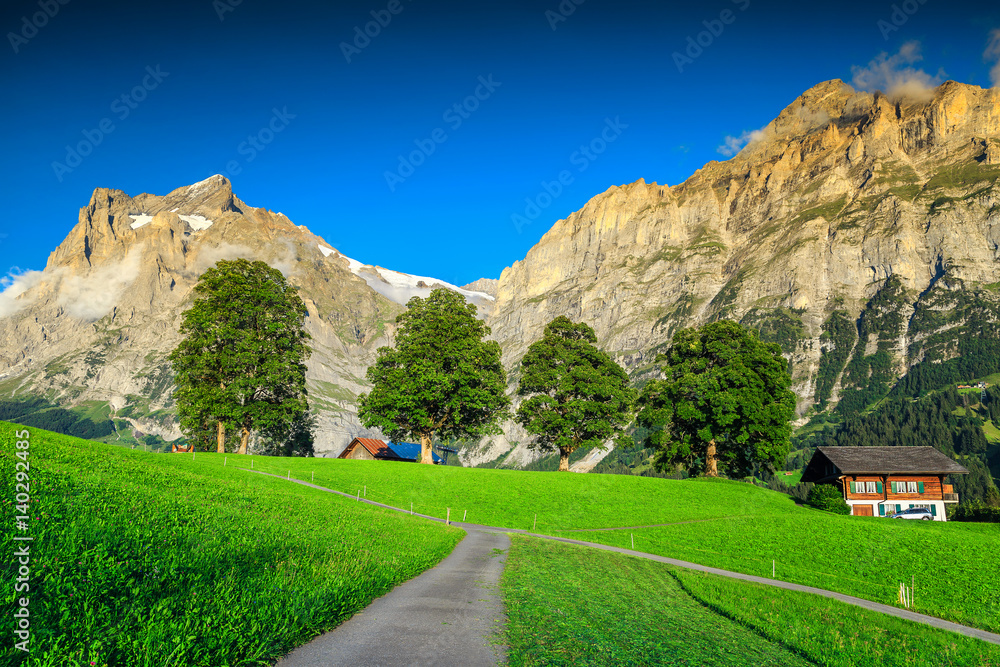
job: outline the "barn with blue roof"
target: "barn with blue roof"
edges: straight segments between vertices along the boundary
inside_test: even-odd
[[[338,457],[342,459],[378,460],[416,462],[420,459],[421,445],[416,443],[394,443],[371,438],[354,438]],[[432,452],[434,463],[440,465],[446,462],[436,453]]]

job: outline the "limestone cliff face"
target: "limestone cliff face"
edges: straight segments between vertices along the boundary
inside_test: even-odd
[[[353,434],[366,433],[356,420],[355,396],[365,389],[364,373],[402,307],[375,293],[319,238],[280,214],[247,205],[234,196],[229,181],[220,175],[162,196],[143,194],[133,198],[119,190],[97,189],[64,242],[52,253],[39,281],[16,300],[20,310],[0,319],[0,338],[4,352],[0,360],[0,393],[6,396],[44,395],[65,407],[93,403],[109,403],[114,412],[128,415],[135,428],[171,439],[180,435],[171,412],[172,375],[166,357],[178,343],[181,314],[193,301],[192,289],[201,274],[220,259],[262,259],[283,272],[292,284],[298,285],[309,312],[307,323],[314,350],[307,367],[311,402],[319,414],[318,452],[339,452]]]
[[[609,189],[554,226],[524,258],[502,272],[490,324],[511,370],[550,320],[561,314],[594,326],[602,345],[618,355],[635,375],[651,369],[656,354],[677,329],[720,318],[739,319],[780,344],[790,360],[801,414],[817,401],[836,401],[848,383],[860,388],[875,370],[843,377],[844,365],[830,353],[838,346],[862,364],[878,351],[889,357],[896,377],[925,357],[954,354],[954,346],[939,333],[962,326],[961,318],[943,317],[932,327],[927,312],[952,313],[957,292],[976,292],[982,307],[996,315],[994,292],[982,287],[997,282],[1000,236],[1000,92],[947,81],[926,100],[895,99],[857,92],[840,81],[829,81],[808,90],[764,129],[761,136],[728,162],[711,162],[683,183],[672,187],[641,181]],[[834,313],[843,314],[865,338],[857,348],[828,334]],[[470,462],[493,459],[524,437],[512,432],[466,455]],[[508,459],[530,458],[521,446]],[[887,307],[895,313],[891,321],[877,316]]]

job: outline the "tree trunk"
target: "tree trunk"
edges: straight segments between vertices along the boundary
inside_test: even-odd
[[[217,424],[217,453],[225,453],[225,428],[223,422],[219,421]]]
[[[433,464],[432,438],[430,433],[421,434],[421,454],[420,463],[427,464]]]
[[[244,427],[241,431],[241,441],[239,449],[236,454],[241,454],[245,455],[247,453],[249,436],[250,436],[250,430]]]
[[[569,466],[568,462],[569,456],[569,451],[564,449],[560,449],[560,462],[558,470],[561,471],[569,471]]]
[[[716,455],[717,451],[716,447],[716,443],[713,438],[709,443],[706,452],[706,470],[705,475],[708,477],[718,477],[717,460]]]

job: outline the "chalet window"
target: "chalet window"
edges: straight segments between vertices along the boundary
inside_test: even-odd
[[[866,485],[866,493],[876,493],[876,483],[873,481],[869,481],[865,483]]]
[[[918,491],[917,482],[913,481],[906,482],[907,488],[907,493],[917,493]]]

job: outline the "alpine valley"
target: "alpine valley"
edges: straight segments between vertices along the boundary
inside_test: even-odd
[[[1000,339],[1000,91],[948,81],[919,99],[864,93],[836,80],[818,84],[793,102],[732,160],[709,163],[675,187],[640,181],[610,188],[549,230],[527,256],[503,271],[498,282],[484,279],[463,288],[356,262],[281,214],[250,206],[236,197],[227,178],[216,176],[161,196],[98,188],[43,272],[22,276],[19,296],[0,304],[0,399],[5,411],[20,410],[22,420],[51,429],[55,420],[94,426],[90,437],[125,443],[167,441],[180,436],[171,409],[172,374],[166,357],[179,341],[178,327],[200,273],[220,259],[244,257],[267,261],[301,289],[313,346],[308,375],[310,400],[319,418],[316,453],[335,456],[355,435],[371,435],[356,421],[356,396],[367,389],[364,374],[378,347],[391,340],[395,319],[409,298],[442,286],[459,291],[475,304],[501,344],[513,391],[520,359],[548,322],[560,314],[593,326],[603,347],[615,354],[638,382],[655,370],[655,359],[677,329],[727,317],[741,322],[782,347],[792,373],[801,423],[841,409],[856,414],[883,399],[914,367],[957,359],[971,343]],[[509,423],[504,435],[462,448],[464,464],[498,461],[515,468],[535,460],[523,431]]]

